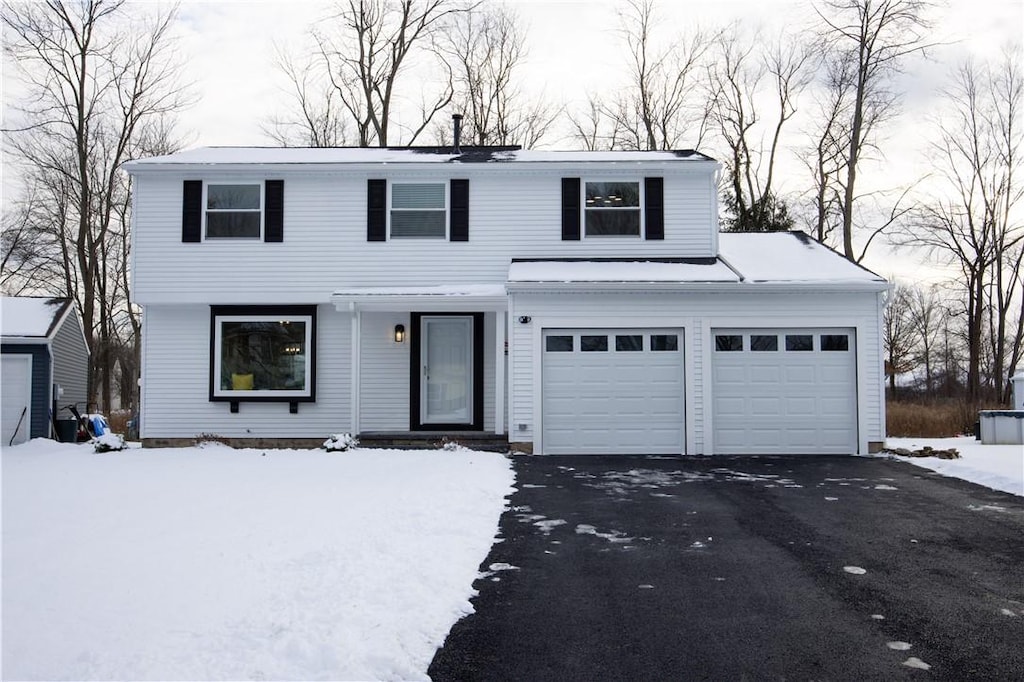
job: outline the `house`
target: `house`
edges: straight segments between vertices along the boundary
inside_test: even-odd
[[[885,435],[880,319],[888,283],[800,233],[719,234],[717,183],[721,165],[699,152],[563,152],[457,146],[453,148],[356,149],[205,148],[128,163],[134,184],[134,300],[144,307],[141,433],[145,446],[178,445],[208,433],[241,445],[315,444],[331,433],[348,432],[362,436],[496,436],[517,451],[541,454],[598,453],[862,453],[879,449]]]
[[[88,397],[89,353],[80,319],[73,301],[65,298],[0,296],[0,313],[2,398],[2,441],[0,445],[7,446],[22,443],[32,438],[52,436],[54,419],[70,417],[69,413],[59,414],[59,408],[76,402],[84,410]]]

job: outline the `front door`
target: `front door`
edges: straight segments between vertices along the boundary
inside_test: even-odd
[[[472,316],[425,316],[421,318],[420,370],[420,424],[472,424],[474,420],[474,356],[474,333]]]

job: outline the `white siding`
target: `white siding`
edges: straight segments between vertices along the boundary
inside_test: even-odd
[[[692,333],[693,344],[685,347],[686,397],[694,418],[692,437],[687,437],[687,453],[709,453],[711,396],[709,329],[721,327],[851,327],[858,331],[858,402],[860,413],[859,447],[866,452],[867,442],[883,440],[883,407],[877,385],[881,380],[879,372],[877,294],[847,294],[818,292],[796,293],[775,293],[751,291],[746,293],[724,294],[681,293],[677,294],[559,294],[517,293],[512,296],[513,334],[513,400],[510,437],[517,441],[533,441],[536,449],[539,375],[535,357],[540,351],[540,336],[542,328],[605,327],[681,327]],[[525,315],[532,317],[529,324],[518,324],[518,318]],[[529,424],[526,432],[515,429],[518,423]]]
[[[366,197],[368,177],[398,180],[423,179],[425,175],[382,165],[381,172],[275,171],[241,174],[214,168],[202,174],[184,174],[178,171],[138,175],[135,181],[134,296],[141,303],[209,303],[213,291],[218,303],[327,302],[329,294],[342,286],[483,282],[504,283],[511,258],[602,256],[606,257],[661,256],[713,257],[717,253],[716,195],[709,179],[715,164],[682,164],[655,170],[624,165],[572,174],[585,179],[637,180],[654,175],[665,177],[665,240],[645,240],[641,238],[597,238],[561,241],[561,177],[567,173],[543,168],[521,169],[503,165],[444,165],[427,177],[445,181],[455,177],[470,178],[470,230],[468,242],[414,239],[366,242]],[[284,243],[229,240],[181,243],[182,183],[185,178],[242,182],[284,178]]]
[[[210,402],[209,397],[210,348],[210,307],[205,305],[151,306],[145,308],[143,397],[144,409],[141,435],[145,438],[191,438],[203,433],[236,438],[287,438],[324,437],[332,433],[350,431],[349,315],[336,312],[332,306],[319,306],[317,316],[316,403],[299,403],[298,414],[290,414],[287,403],[241,403],[238,414],[230,414],[228,402]]]
[[[365,312],[361,314],[360,382],[359,431],[405,431],[409,429],[410,391],[410,342],[398,344],[393,341],[393,332],[395,324],[403,324],[408,332],[412,333],[409,315],[402,313],[375,313]]]

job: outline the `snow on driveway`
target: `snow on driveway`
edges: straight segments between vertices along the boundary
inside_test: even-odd
[[[3,679],[263,680],[426,679],[426,668],[454,622],[471,611],[472,584],[492,544],[514,480],[509,460],[498,454],[469,451],[355,451],[235,450],[220,446],[94,454],[91,447],[38,440],[2,452]]]
[[[936,450],[955,448],[960,454],[961,459],[945,460],[934,457],[895,457],[900,460],[935,471],[945,476],[960,478],[980,485],[1024,497],[1024,445],[985,445],[971,436],[940,439],[904,438],[886,438],[886,447],[918,450],[928,446]]]

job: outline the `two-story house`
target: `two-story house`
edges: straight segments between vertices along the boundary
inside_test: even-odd
[[[204,148],[127,164],[134,181],[134,298],[144,308],[141,434],[145,445],[176,445],[210,433],[238,444],[318,444],[331,433],[455,436],[472,432],[506,438],[514,450],[541,454],[596,453],[863,453],[879,448],[885,434],[880,322],[887,282],[799,233],[719,234],[716,161],[697,152],[577,152],[468,147],[400,149]]]

